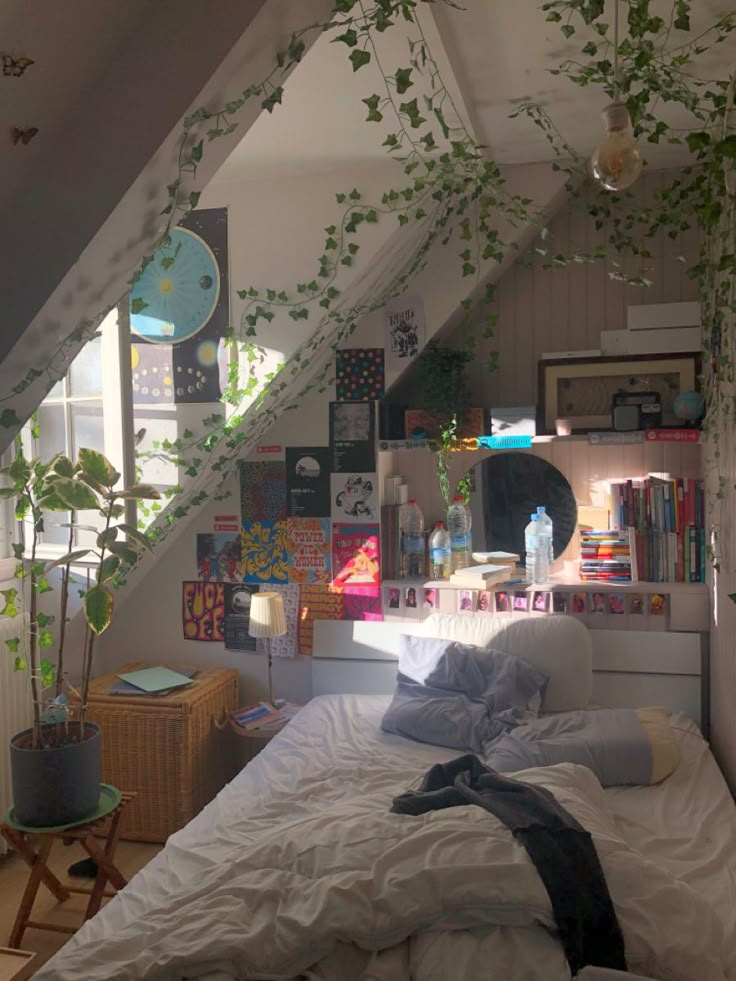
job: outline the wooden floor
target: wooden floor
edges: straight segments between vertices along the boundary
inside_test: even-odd
[[[29,870],[25,862],[14,853],[0,858],[0,946],[6,945],[22,894],[26,884]],[[33,919],[77,926],[81,925],[81,915],[88,900],[86,896],[73,893],[66,902],[60,904],[42,884],[33,907]],[[162,846],[157,844],[121,841],[116,851],[116,865],[128,880],[154,857]],[[69,940],[69,935],[56,932],[27,929],[22,940],[22,948],[38,954],[33,966],[38,968]],[[67,847],[58,842],[53,847],[49,864],[52,870],[63,883],[85,886],[93,880],[71,879],[66,875],[67,868],[74,862],[88,857],[81,847],[75,844]]]

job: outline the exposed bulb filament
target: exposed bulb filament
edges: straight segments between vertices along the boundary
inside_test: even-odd
[[[619,191],[630,187],[639,177],[644,162],[638,144],[631,133],[631,123],[627,109],[622,103],[613,102],[603,110],[602,116],[607,129],[607,136],[591,155],[591,168],[593,177],[601,186],[611,191]]]

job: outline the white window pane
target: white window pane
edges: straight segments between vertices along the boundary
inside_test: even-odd
[[[84,346],[71,365],[69,376],[71,396],[88,396],[101,395],[102,391],[101,370],[101,338],[95,338]]]
[[[75,512],[75,523],[79,525],[90,526],[96,529],[94,532],[85,528],[79,528],[76,532],[76,545],[81,548],[88,547],[96,547],[96,542],[97,534],[104,529],[105,524],[105,520],[97,510],[84,510]]]
[[[66,430],[64,418],[64,409],[62,405],[41,405],[38,410],[38,419],[39,435],[37,447],[37,454],[43,462],[48,462],[56,453],[67,453],[66,436]]]
[[[71,404],[72,420],[72,435],[75,458],[81,448],[85,448],[104,452],[104,434],[102,408],[102,402]]]
[[[69,528],[60,527],[60,524],[71,522],[71,516],[69,512],[44,512],[44,529],[42,535],[42,540],[44,544],[58,544],[67,547],[69,539]]]
[[[49,391],[46,396],[46,400],[55,399],[61,399],[64,395],[64,380],[62,379],[54,384],[54,385]]]

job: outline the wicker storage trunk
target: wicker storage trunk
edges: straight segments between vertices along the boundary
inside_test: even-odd
[[[238,674],[235,670],[216,668],[198,670],[192,685],[163,696],[108,695],[111,684],[118,680],[118,673],[151,666],[133,662],[91,682],[87,719],[100,725],[102,732],[102,780],[124,790],[137,792],[137,797],[128,808],[122,826],[122,838],[162,843],[201,810],[237,772],[237,753],[227,715],[238,706]]]

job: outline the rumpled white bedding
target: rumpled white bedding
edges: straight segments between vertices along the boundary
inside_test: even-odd
[[[490,815],[476,808],[460,808],[415,818],[387,814],[392,797],[418,780],[430,764],[457,754],[381,733],[378,724],[388,698],[368,696],[324,696],[314,701],[145,869],[36,976],[39,981],[204,977],[287,978],[298,974],[323,981],[408,981],[444,981],[480,978],[526,981],[567,979],[570,975],[553,931],[549,901],[523,851]],[[630,969],[667,981],[735,979],[733,850],[736,822],[726,788],[696,728],[683,718],[679,720],[685,762],[662,786],[603,792],[589,770],[567,765],[526,772],[523,778],[549,786],[569,810],[593,832],[624,933]]]

